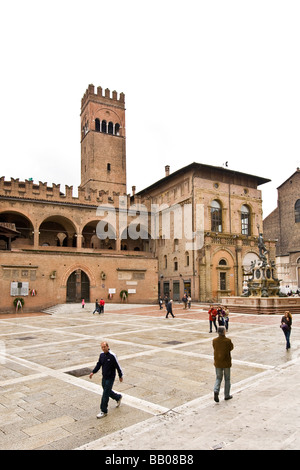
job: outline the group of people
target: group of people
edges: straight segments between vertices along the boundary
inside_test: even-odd
[[[226,337],[226,326],[221,325],[217,328],[214,318],[221,319],[222,313],[222,309],[221,305],[217,310],[212,305],[209,312],[210,329],[214,323],[219,336],[213,340],[214,356],[214,363],[216,371],[216,379],[214,387],[214,400],[219,403],[219,393],[221,384],[223,377],[225,382],[224,389],[224,399],[227,400],[231,399],[230,391],[231,385],[230,381],[231,359],[231,352],[234,347],[232,341]],[[292,315],[289,311],[285,311],[284,315],[282,316],[280,326],[285,336],[286,342],[286,348],[287,352],[291,348],[290,339],[292,324]]]
[[[191,296],[186,293],[185,293],[182,299],[182,301],[184,305],[184,309],[191,308],[191,300],[192,302]]]
[[[218,326],[224,326],[227,332],[229,328],[229,311],[228,307],[225,307],[221,305],[216,306],[210,305],[210,308],[208,312],[209,318],[209,333],[212,333],[212,326],[214,325],[215,330],[217,333],[217,323],[218,321]]]
[[[96,299],[95,304],[95,310],[93,312],[94,315],[97,311],[98,314],[104,313],[104,308],[105,302],[102,297],[100,300],[100,302],[98,302],[98,299]]]
[[[166,318],[168,318],[169,313],[174,319],[175,317],[172,310],[172,305],[173,301],[171,298],[170,300],[167,294],[166,294],[164,298],[164,300],[163,301],[160,295],[159,298],[158,302],[161,310],[163,309],[163,303],[165,303],[166,312]],[[190,295],[184,294],[182,301],[184,305],[184,309],[191,308],[191,304],[192,300]]]
[[[215,308],[212,304],[208,312],[209,316],[210,334],[212,331],[212,325],[214,325],[218,336],[214,338],[212,342],[214,354],[214,362],[216,377],[213,391],[214,393],[214,401],[219,403],[219,395],[222,381],[224,377],[224,399],[227,400],[233,399],[230,393],[231,385],[231,368],[232,364],[231,351],[235,348],[230,338],[226,337],[226,331],[228,331],[229,315],[229,310],[220,305]],[[101,418],[107,416],[109,398],[115,399],[118,408],[121,403],[122,395],[115,392],[112,389],[115,379],[116,373],[118,373],[120,382],[123,382],[123,373],[115,354],[111,352],[107,342],[101,343],[102,352],[96,365],[90,375],[90,380],[102,366],[102,381],[103,393],[100,408],[100,412],[96,418]],[[285,336],[286,342],[286,349],[290,350],[290,339],[292,323],[292,314],[287,310],[282,317],[280,325]],[[174,317],[172,310],[172,300],[167,299],[166,306],[167,312],[166,319],[170,313]],[[216,323],[218,320],[218,327]]]
[[[97,363],[93,370],[89,375],[90,379],[102,368],[102,384],[103,392],[100,407],[100,411],[97,415],[97,418],[102,418],[107,416],[109,399],[111,398],[117,402],[116,407],[120,406],[122,398],[121,394],[117,393],[112,389],[117,372],[121,383],[123,380],[123,372],[119,363],[116,355],[110,351],[108,343],[104,341],[101,344],[102,353],[100,355]],[[232,342],[225,334],[226,330],[224,326],[220,326],[218,329],[218,337],[213,339],[214,358],[214,362],[216,373],[216,379],[214,387],[214,400],[219,403],[219,394],[223,376],[225,380],[224,395],[224,399],[227,400],[231,399],[230,390],[231,385],[230,381],[231,359],[231,352],[234,347]]]
[[[169,313],[174,319],[175,317],[173,313],[172,306],[173,301],[166,295],[165,294],[164,300],[166,311],[166,318],[168,318]],[[164,309],[163,308],[163,301],[160,295],[159,297],[159,302],[160,310]]]

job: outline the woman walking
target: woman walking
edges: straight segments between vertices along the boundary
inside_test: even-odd
[[[290,349],[290,339],[292,320],[292,316],[290,312],[289,311],[285,311],[284,315],[281,320],[281,324],[280,327],[281,327],[286,339],[286,350]]]

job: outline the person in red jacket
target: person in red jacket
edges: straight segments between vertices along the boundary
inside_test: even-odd
[[[216,332],[217,330],[216,320],[217,314],[217,310],[211,304],[209,311],[208,310],[209,317],[209,321],[210,329],[209,333],[212,333],[212,324],[214,324],[215,330]]]
[[[104,313],[104,309],[105,301],[104,302],[103,298],[101,298],[100,303],[100,312],[98,313]]]

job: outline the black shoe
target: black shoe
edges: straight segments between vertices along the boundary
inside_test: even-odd
[[[227,397],[225,397],[225,400],[229,400],[233,398],[234,397],[230,395]]]
[[[215,402],[219,402],[219,394],[216,392],[214,392],[214,400]]]

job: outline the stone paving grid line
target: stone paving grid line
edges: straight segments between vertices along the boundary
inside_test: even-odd
[[[144,310],[142,319],[140,317],[135,306],[136,311],[134,315],[127,314],[123,311],[122,315],[126,314],[126,320],[120,322],[120,318],[116,321],[111,321],[110,316],[118,315],[118,308],[116,313],[110,313],[110,315],[88,319],[84,318],[84,324],[82,321],[82,311],[77,312],[78,316],[74,316],[58,314],[51,317],[43,317],[44,324],[54,320],[59,323],[61,319],[80,323],[81,330],[88,326],[97,322],[101,321],[102,325],[132,326],[131,330],[124,331],[108,334],[105,339],[116,344],[125,344],[134,348],[139,347],[145,349],[137,353],[118,355],[120,362],[123,360],[158,354],[162,352],[172,352],[173,354],[206,359],[212,362],[212,355],[189,352],[184,349],[188,346],[207,343],[211,343],[212,338],[209,334],[207,338],[191,341],[184,344],[173,345],[161,347],[136,343],[131,341],[117,340],[116,336],[132,335],[136,333],[143,333],[147,334],[151,332],[173,331],[173,333],[178,332],[203,334],[207,328],[206,311],[203,318],[186,318],[186,315],[201,314],[201,309],[197,308],[193,308],[192,312],[185,313],[181,313],[179,309],[176,312],[177,319],[168,321],[160,317],[154,319],[155,322],[160,322],[159,326],[149,327],[144,325],[146,318],[153,322],[153,318],[149,313],[157,313],[155,308]],[[67,375],[64,371],[72,369],[70,367],[66,367],[55,370],[50,367],[46,367],[31,361],[7,354],[6,358],[21,366],[32,369],[33,374],[29,376],[24,376],[0,382],[0,391],[4,386],[15,385],[28,381],[50,376],[54,378],[80,388],[86,391],[91,391],[97,395],[101,394],[101,388],[99,385]],[[19,319],[0,320],[0,324],[3,328],[8,325],[22,327],[15,333],[0,333],[0,340],[8,336],[24,334],[24,327],[27,327],[26,336],[29,331],[39,333],[43,333],[75,335],[79,338],[46,343],[48,348],[74,342],[81,339],[102,341],[102,335],[92,335],[84,333],[77,333],[69,329],[79,328],[76,325],[51,328],[37,326],[33,326],[32,323],[39,322],[39,316],[31,319],[27,318],[23,320]],[[146,400],[141,399],[122,392],[124,399],[124,404],[131,407],[133,406],[146,412],[152,414],[170,413],[172,409],[164,406],[160,406]],[[207,401],[211,402],[211,395],[209,394],[194,400],[187,401],[183,404],[174,408],[175,410],[183,412],[194,406],[199,407],[199,404]],[[272,366],[262,363],[247,361],[234,360],[233,362],[244,367],[256,367],[270,371],[278,369],[278,365]],[[53,426],[64,429],[73,421],[68,418],[60,420],[59,417],[54,420],[48,420],[50,431],[53,431]],[[39,348],[39,343],[35,345],[12,347],[11,352],[23,352],[27,350]],[[243,335],[234,334],[234,322],[230,322],[230,335],[233,339]],[[235,320],[235,325],[239,325],[238,320],[244,317],[238,314],[231,314],[231,320]],[[264,331],[265,326],[252,327],[252,331]],[[135,427],[141,426],[149,420],[144,418],[142,421],[134,424]],[[45,439],[49,446],[58,439],[55,435],[55,441]],[[298,354],[293,360],[286,363],[286,364],[298,362]],[[251,330],[252,324],[249,322],[247,330],[243,329],[243,333]],[[248,322],[252,320],[250,315],[244,316]],[[187,329],[179,326],[195,326],[195,328]],[[93,367],[96,357],[93,363],[84,363],[84,367],[88,364]],[[24,321],[29,321],[31,325],[24,325]],[[298,328],[297,325],[293,330],[293,336]],[[0,434],[0,450],[1,448],[1,432]],[[38,429],[45,429],[48,427],[45,426]],[[254,374],[258,376],[265,373]],[[276,318],[277,324],[280,318]],[[142,322],[143,328],[139,327]],[[161,311],[159,315],[164,315]],[[0,417],[2,409],[0,407]],[[44,430],[39,433],[44,434]],[[105,437],[101,439],[110,439]],[[118,430],[117,433],[122,431]]]

